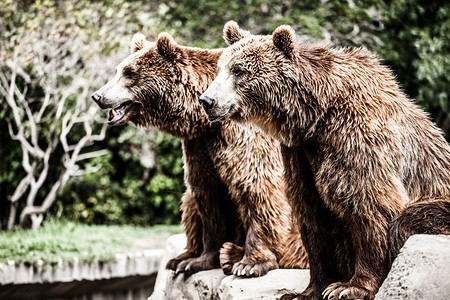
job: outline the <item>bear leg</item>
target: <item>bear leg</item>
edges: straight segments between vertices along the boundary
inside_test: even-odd
[[[293,216],[295,217],[300,230],[303,245],[306,250],[310,269],[310,284],[301,294],[286,294],[283,299],[323,299],[322,292],[329,284],[341,280],[349,280],[354,271],[354,253],[349,231],[345,223],[334,214],[324,202],[316,186],[314,174],[304,149],[292,147],[282,146],[282,153],[286,169],[287,195],[293,209]],[[300,252],[296,260],[303,260],[306,255]],[[285,249],[292,249],[288,243]]]
[[[271,243],[278,240],[269,234],[264,234],[261,229],[257,230],[255,224],[256,220],[249,220],[250,224],[247,231],[244,249],[242,250],[244,254],[239,261],[234,263],[231,271],[235,276],[250,277],[257,277],[265,275],[271,270],[279,268],[277,257],[274,252]],[[275,232],[275,227],[271,227]],[[270,220],[267,217],[266,220]]]
[[[203,249],[202,237],[203,233],[203,228],[202,221],[199,214],[196,200],[194,196],[188,188],[183,196],[181,208],[182,212],[182,219],[181,223],[184,225],[186,234],[187,240],[186,252],[185,252],[170,260],[168,262],[166,265],[166,269],[176,271],[179,263],[185,260],[199,256]]]
[[[302,240],[299,232],[298,225],[296,224],[291,229],[288,236],[285,247],[283,247],[281,255],[279,262],[280,268],[293,269],[309,269],[309,265],[308,256]]]
[[[346,269],[353,264],[352,255],[348,241],[343,234],[337,231],[333,231],[331,225],[336,223],[329,221],[334,218],[331,215],[327,217],[312,218],[316,223],[310,222],[309,225],[316,224],[312,227],[304,224],[301,227],[301,232],[303,243],[307,251],[310,265],[310,282],[307,288],[301,294],[286,294],[280,299],[320,300],[325,299],[322,294],[324,289],[338,278],[343,279],[350,278],[344,274],[352,272]],[[321,205],[317,205],[316,209],[324,209]],[[336,266],[336,262],[348,267]],[[326,210],[323,210],[323,216],[327,216]],[[339,219],[333,220],[339,224]],[[325,261],[323,257],[329,257]]]

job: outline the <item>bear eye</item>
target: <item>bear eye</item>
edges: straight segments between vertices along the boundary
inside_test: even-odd
[[[231,72],[235,77],[239,77],[245,74],[246,72],[242,67],[238,66],[234,66],[231,70]]]
[[[123,72],[123,76],[128,79],[129,79],[133,78],[134,72],[130,69],[125,69]]]

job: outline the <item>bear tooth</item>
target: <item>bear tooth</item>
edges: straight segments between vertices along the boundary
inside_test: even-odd
[[[117,113],[113,108],[111,111],[113,116],[115,116]]]

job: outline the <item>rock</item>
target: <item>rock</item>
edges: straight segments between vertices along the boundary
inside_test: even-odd
[[[183,274],[175,275],[173,271],[168,271],[164,268],[168,260],[182,252],[186,244],[186,239],[184,235],[177,235],[169,238],[153,294],[148,300],[174,299],[189,300],[205,300],[209,299],[218,300],[269,299],[276,299],[286,293],[298,293],[304,290],[309,282],[309,270],[299,270],[285,269],[273,270],[263,277],[255,278],[239,278],[235,276],[225,276],[221,269],[205,271],[189,276]],[[390,272],[376,296],[375,300],[439,300],[450,299],[450,236],[415,235],[408,240],[395,261]]]
[[[215,299],[225,299],[229,300],[234,299],[279,299],[283,294],[292,293],[300,293],[306,288],[309,282],[309,270],[289,269],[276,269],[278,270],[273,270],[264,276],[255,278],[239,278],[235,276],[228,276],[223,279],[214,294]]]
[[[172,271],[166,269],[165,267],[168,261],[173,258],[182,253],[185,249],[187,242],[185,234],[179,234],[170,236],[167,240],[165,250],[160,262],[158,273],[154,288],[153,293],[147,300],[153,300],[166,299],[166,295],[165,291],[170,290],[170,284],[174,275]],[[166,284],[168,284],[168,286],[166,290]]]
[[[171,271],[167,281],[165,297],[157,299],[183,299],[196,300],[217,299],[219,298],[214,298],[214,294],[217,287],[225,276],[220,269],[214,269],[216,270],[203,271],[190,276],[186,276],[183,274],[176,275]],[[151,298],[152,300],[156,300],[155,298]]]
[[[164,268],[168,260],[182,252],[186,244],[186,239],[184,235],[176,235],[169,238],[163,259],[161,263],[153,295],[148,300],[174,299],[187,300],[228,299],[226,300],[257,299],[277,299],[282,295],[288,293],[300,292],[304,290],[309,282],[309,270],[272,270],[267,275],[257,278],[240,278],[233,275],[229,276],[224,275],[221,269],[217,269],[200,272],[189,276],[182,274],[175,275],[173,271],[169,271]]]
[[[422,300],[426,299],[439,300],[450,299],[450,236],[440,235],[416,235],[409,238],[402,249],[399,255],[394,262],[390,272],[376,295],[375,300],[401,300],[405,299],[412,300]]]
[[[165,293],[154,293],[149,299],[153,300],[166,299],[174,300],[177,299],[196,300],[219,299],[235,300],[240,299],[277,299],[284,294],[303,291],[306,287],[309,281],[309,270],[273,270],[263,277],[255,278],[239,278],[235,276],[225,276],[220,268],[212,270],[203,271],[190,276],[186,276],[182,274],[175,276],[171,271]]]

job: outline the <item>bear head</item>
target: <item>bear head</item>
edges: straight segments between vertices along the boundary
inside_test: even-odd
[[[225,49],[218,63],[219,74],[200,99],[210,98],[209,109],[205,109],[210,120],[220,120],[230,117],[236,120],[249,120],[255,117],[257,113],[263,113],[269,109],[269,102],[266,98],[271,96],[277,97],[276,91],[279,84],[285,80],[279,76],[281,72],[293,72],[289,62],[294,48],[294,34],[291,28],[286,26],[277,28],[272,39],[267,36],[253,35],[243,30],[233,21],[228,21],[224,28],[224,38],[230,47]]]
[[[131,122],[138,126],[149,127],[155,127],[165,132],[182,138],[194,134],[193,126],[201,128],[204,123],[208,123],[206,116],[203,112],[197,98],[206,88],[206,84],[198,76],[185,52],[185,47],[178,45],[169,33],[161,33],[155,43],[147,41],[142,34],[135,34],[131,42],[130,49],[132,53],[116,67],[115,75],[111,80],[92,95],[93,100],[103,109],[110,109],[107,123],[113,126],[122,125]]]
[[[306,104],[300,108],[302,112],[298,114],[299,118],[297,125],[301,127],[307,122],[313,122],[310,110],[315,112],[318,103],[305,103],[309,101],[314,101],[317,80],[308,78],[311,74],[310,70],[320,72],[323,62],[327,63],[327,57],[323,58],[320,53],[309,53],[296,43],[294,30],[290,27],[285,25],[276,28],[272,35],[252,35],[241,29],[235,22],[231,21],[224,26],[224,38],[229,45],[222,54],[218,63],[219,74],[200,98],[201,102],[208,101],[206,112],[210,120],[223,120],[229,118],[242,122],[252,122],[277,136],[276,132],[280,131],[279,124],[274,124],[284,116],[291,114],[298,98]],[[318,68],[313,64],[318,64]]]

